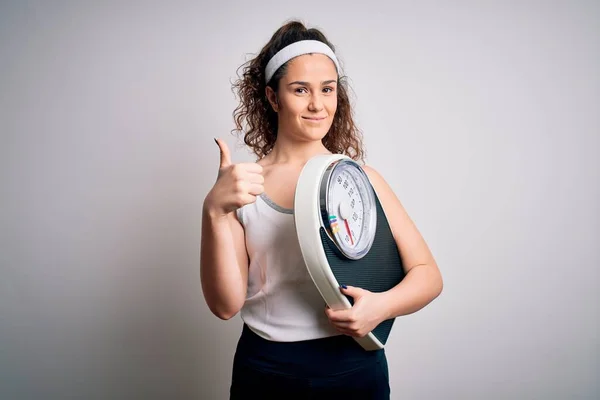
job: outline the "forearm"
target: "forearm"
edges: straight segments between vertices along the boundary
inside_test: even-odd
[[[229,219],[233,216],[219,217],[214,217],[206,208],[203,210],[200,266],[202,287],[205,300],[208,306],[215,315],[222,319],[228,319],[235,315],[243,305],[246,293],[246,283],[247,277],[243,273],[237,258],[234,240]]]
[[[441,293],[443,286],[441,275],[436,265],[422,264],[411,268],[404,278],[397,286],[381,294],[385,297],[384,319],[388,319],[410,314],[420,310],[430,303]]]

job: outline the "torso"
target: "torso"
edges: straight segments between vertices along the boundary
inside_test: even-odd
[[[295,228],[294,207],[295,188],[302,168],[301,164],[291,164],[285,163],[273,164],[259,162],[263,167],[263,174],[265,191],[255,202],[247,204],[237,210],[237,217],[244,227],[246,249],[249,257],[248,280],[246,299],[241,311],[242,319],[253,331],[264,339],[279,342],[291,342],[315,339],[340,335],[329,322],[324,311],[326,304],[312,280],[305,265]]]

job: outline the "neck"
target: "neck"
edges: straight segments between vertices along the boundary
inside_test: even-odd
[[[268,156],[272,164],[291,164],[303,166],[308,160],[317,155],[324,154],[331,154],[331,152],[324,146],[320,140],[312,141],[303,141],[291,140],[284,135],[279,135],[272,150]]]

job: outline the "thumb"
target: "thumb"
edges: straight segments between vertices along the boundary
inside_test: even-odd
[[[361,297],[364,294],[365,290],[361,288],[351,286],[341,285],[340,286],[340,291],[344,294],[350,296],[356,300]]]
[[[227,145],[223,140],[214,138],[216,139],[214,139],[218,146],[220,150],[220,168],[227,167],[227,166],[231,165],[231,157],[229,149]]]

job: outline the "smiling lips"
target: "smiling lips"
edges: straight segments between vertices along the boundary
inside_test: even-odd
[[[327,117],[322,117],[318,118],[314,117],[304,117],[302,118],[310,121],[315,121],[315,122],[324,120]]]

